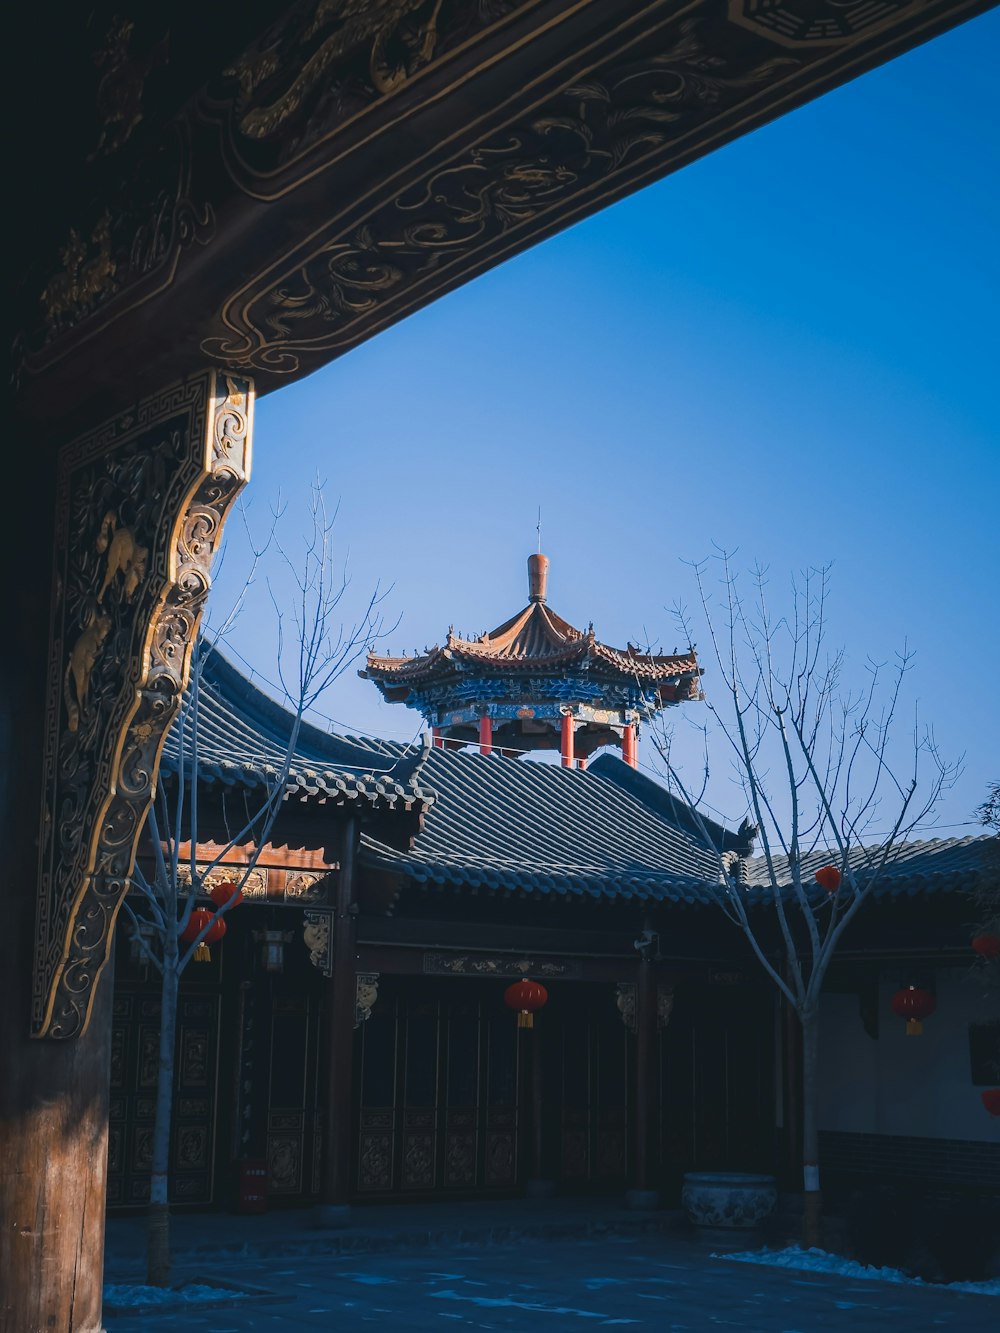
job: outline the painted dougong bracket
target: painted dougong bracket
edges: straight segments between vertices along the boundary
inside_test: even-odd
[[[210,370],[146,399],[63,449],[58,480],[38,893],[33,977],[32,1036],[70,1039],[86,1031],[97,982],[109,956],[115,919],[132,873],[137,844],[153,794],[162,746],[188,678],[192,648],[210,586],[210,567],[228,511],[250,476],[253,394],[251,380]]]

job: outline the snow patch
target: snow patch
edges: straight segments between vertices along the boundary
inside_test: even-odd
[[[803,1249],[797,1245],[776,1251],[765,1248],[758,1251],[719,1254],[711,1253],[710,1258],[766,1265],[798,1270],[840,1275],[845,1277],[876,1280],[985,1295],[1000,1296],[1000,1278],[979,1282],[956,1282],[948,1284],[930,1283],[892,1268],[876,1268],[815,1248]]]
[[[103,1287],[104,1304],[116,1308],[144,1306],[169,1305],[180,1303],[194,1303],[231,1298],[245,1298],[248,1293],[232,1289],[199,1284],[191,1284],[177,1288],[122,1284],[110,1284]]]

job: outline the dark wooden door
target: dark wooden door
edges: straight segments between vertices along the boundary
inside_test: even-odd
[[[515,1189],[519,1174],[518,1149],[520,1066],[515,1016],[503,1006],[500,995],[486,994],[483,984],[455,979],[441,983],[417,978],[388,978],[381,981],[378,1001],[360,1033],[357,1078],[360,1094],[357,1133],[355,1188],[359,1197],[503,1192]]]
[[[774,998],[766,985],[728,978],[719,982],[687,982],[677,987],[670,1023],[660,1032],[660,1145],[661,1183],[669,1197],[678,1193],[684,1171],[707,1170],[773,1171],[774,1167]]]
[[[628,1032],[617,1009],[615,988],[609,984],[598,986],[579,985],[547,1006],[542,1018],[543,1064],[545,1071],[543,1113],[550,1128],[545,1140],[552,1145],[551,1125],[557,1125],[556,1154],[549,1159],[556,1168],[556,1176],[564,1189],[593,1192],[621,1190],[626,1187],[629,1165],[630,1082],[632,1075],[632,1055]]]
[[[109,1117],[108,1206],[137,1207],[148,1202],[159,1054],[160,1000],[155,983],[142,988],[120,988],[114,996]],[[218,1039],[220,1000],[217,991],[182,991],[178,1003],[173,1113],[170,1152],[170,1203],[204,1205],[213,1202],[216,1148],[216,1109],[218,1085]]]

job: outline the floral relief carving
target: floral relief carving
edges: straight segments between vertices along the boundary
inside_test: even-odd
[[[615,177],[667,152],[673,140],[738,104],[747,93],[800,67],[797,57],[771,54],[749,66],[716,55],[705,20],[695,17],[666,30],[663,49],[631,61],[619,61],[560,91],[526,118],[469,147],[346,233],[338,231],[309,253],[291,253],[277,270],[280,276],[255,292],[242,291],[221,313],[230,335],[206,340],[203,351],[234,366],[294,374],[303,353],[332,352],[349,344],[353,326],[433,282],[456,263],[469,264],[476,254],[557,213],[565,219],[574,197],[611,186]]]
[[[209,567],[227,511],[248,477],[252,384],[208,371],[116,417],[62,451],[58,491],[43,800],[41,818],[32,1029],[35,1036],[71,1037],[85,1030],[96,981],[106,963],[115,916],[128,885],[137,843],[152,793],[160,741],[176,711],[186,680],[190,653],[209,586]]]

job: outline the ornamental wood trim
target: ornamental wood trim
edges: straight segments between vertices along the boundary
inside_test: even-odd
[[[249,379],[209,370],[144,400],[73,442],[61,452],[58,479],[31,1027],[35,1037],[73,1038],[87,1029],[97,981],[108,959],[115,919],[125,893],[155,785],[165,734],[179,707],[210,582],[210,566],[228,511],[250,475],[254,388]]]

